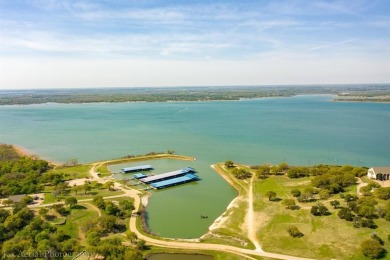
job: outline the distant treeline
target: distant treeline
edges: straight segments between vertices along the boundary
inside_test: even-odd
[[[368,96],[376,95],[379,93],[382,95],[390,94],[390,84],[384,84],[382,85],[353,85],[295,86],[251,87],[210,87],[156,88],[126,88],[82,89],[36,90],[12,91],[0,91],[0,105],[14,105],[37,104],[53,102],[54,103],[84,103],[107,102],[156,102],[179,101],[207,101],[248,99],[270,97],[283,97],[306,94],[351,94],[355,93]]]

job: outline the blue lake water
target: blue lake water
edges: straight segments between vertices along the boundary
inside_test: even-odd
[[[173,162],[160,161],[151,163],[165,170],[175,170],[179,167],[191,166],[197,169],[203,181],[158,192],[151,197],[148,209],[150,227],[155,233],[170,237],[197,237],[203,234],[214,219],[223,212],[230,201],[235,195],[235,191],[218,175],[211,170],[210,164],[228,160],[232,160],[248,164],[277,163],[284,161],[294,165],[323,163],[374,166],[388,166],[390,162],[390,104],[376,103],[332,102],[332,97],[327,95],[318,95],[221,102],[120,103],[78,104],[48,104],[21,106],[0,106],[0,142],[20,145],[46,159],[63,162],[76,157],[81,163],[120,157],[131,154],[141,154],[153,151],[165,151],[172,149],[178,154],[193,156],[198,159],[194,162]],[[210,219],[204,220],[199,218],[200,213],[208,215]]]

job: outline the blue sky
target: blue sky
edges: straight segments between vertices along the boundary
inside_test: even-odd
[[[347,0],[331,1],[319,0],[197,1],[112,0],[92,1],[52,0],[0,0],[0,89],[27,88],[170,86],[298,84],[347,83],[377,83],[390,82],[390,0]]]

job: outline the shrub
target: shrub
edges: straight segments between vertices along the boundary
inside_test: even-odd
[[[287,230],[290,236],[294,237],[294,238],[298,237],[302,237],[303,235],[299,230],[297,227],[292,225],[293,226],[289,226],[289,228]]]

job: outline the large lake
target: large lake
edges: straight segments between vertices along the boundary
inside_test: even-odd
[[[149,162],[162,172],[189,166],[196,168],[202,180],[196,183],[176,187],[154,193],[147,208],[151,230],[163,236],[190,238],[198,237],[205,233],[208,227],[224,210],[236,193],[223,179],[210,168],[211,163],[232,160],[247,164],[277,163],[284,161],[294,165],[323,163],[374,166],[390,166],[390,104],[376,103],[354,103],[332,102],[332,96],[323,95],[222,102],[183,102],[149,103],[51,104],[20,106],[0,106],[0,142],[20,145],[44,158],[62,162],[75,158],[82,162],[88,162],[156,151],[174,150],[178,154],[193,156],[198,159],[193,162],[162,160]],[[201,219],[200,214],[209,215],[209,219]]]

